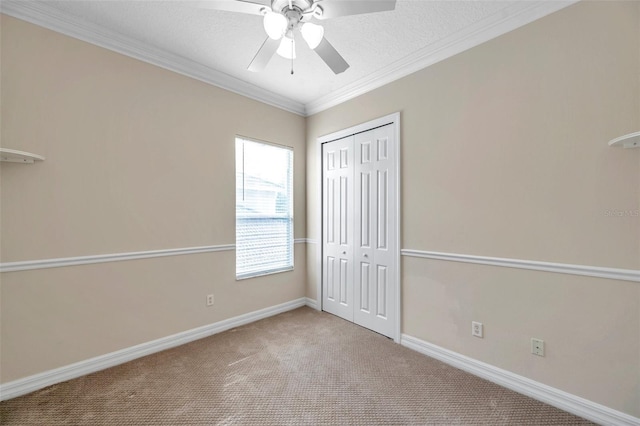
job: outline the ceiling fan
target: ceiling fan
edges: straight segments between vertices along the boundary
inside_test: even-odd
[[[262,15],[264,28],[268,36],[248,66],[249,71],[258,72],[264,70],[275,53],[292,60],[295,58],[295,50],[294,31],[300,31],[302,37],[311,49],[316,52],[335,74],[340,74],[350,66],[324,36],[324,29],[320,24],[311,23],[312,19],[323,20],[341,16],[361,14],[394,10],[396,0],[242,0],[205,0],[198,3],[203,8],[258,15]]]

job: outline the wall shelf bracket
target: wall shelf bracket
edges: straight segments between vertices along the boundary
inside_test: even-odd
[[[634,148],[640,148],[640,132],[634,132],[636,133],[631,133],[614,139],[608,142],[608,145],[613,147]]]
[[[15,150],[4,148],[0,148],[0,161],[5,162],[13,162],[27,164],[31,164],[35,161],[42,161],[46,159],[42,156],[27,152]]]

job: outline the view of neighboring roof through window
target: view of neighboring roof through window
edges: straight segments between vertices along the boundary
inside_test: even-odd
[[[254,141],[236,137],[236,278],[240,279],[284,271],[293,270],[293,152],[291,148]]]

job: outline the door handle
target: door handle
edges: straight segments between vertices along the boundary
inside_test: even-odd
[[[343,251],[342,254],[345,255],[348,253],[345,251]]]
[[[363,256],[366,258],[368,258],[368,254],[365,253]]]

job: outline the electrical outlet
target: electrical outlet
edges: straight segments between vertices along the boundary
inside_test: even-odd
[[[207,306],[213,306],[214,304],[214,295],[212,294],[210,294],[206,296],[206,302]]]
[[[531,341],[531,352],[532,354],[544,357],[544,341],[540,339],[532,338]]]
[[[483,324],[479,322],[473,321],[472,322],[472,335],[481,338],[483,338]]]

